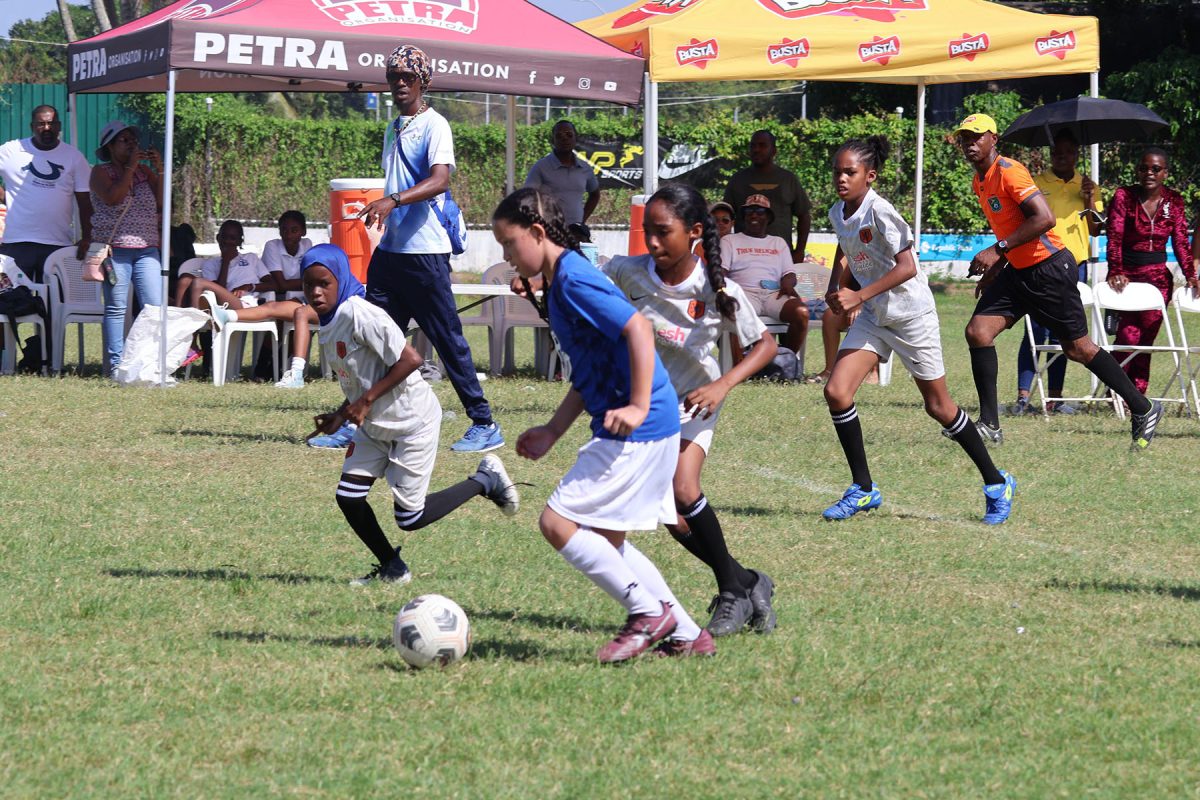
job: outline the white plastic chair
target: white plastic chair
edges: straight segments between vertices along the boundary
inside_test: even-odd
[[[797,278],[796,291],[803,299],[822,299],[826,293],[831,272],[829,268],[816,263],[802,262],[793,265]],[[808,344],[815,334],[819,334],[822,328],[822,320],[810,318],[804,348],[798,355],[800,373],[804,372]],[[816,337],[820,342],[820,335]],[[881,370],[881,384],[883,379]],[[890,361],[888,365],[890,371]]]
[[[490,370],[493,375],[511,373],[515,368],[513,333],[519,327],[533,328],[535,333],[535,365],[538,372],[550,378],[555,356],[548,325],[539,315],[535,307],[528,299],[514,295],[497,297],[489,302],[493,316],[492,330],[490,340]],[[509,285],[517,271],[505,262],[489,268],[485,274],[493,284]]]
[[[274,380],[279,381],[279,344],[277,324],[273,319],[253,322],[234,320],[226,323],[218,329],[215,323],[211,324],[213,364],[212,373],[214,386],[222,386],[228,380],[234,380],[239,376],[244,348],[244,335],[248,333],[268,335],[272,338],[271,354]],[[230,355],[236,346],[237,359],[230,360]],[[260,349],[254,345],[253,350],[256,357]]]
[[[1180,377],[1185,381],[1191,392],[1193,405],[1198,416],[1200,416],[1200,395],[1197,391],[1197,375],[1200,371],[1200,358],[1193,362],[1193,356],[1200,356],[1200,343],[1192,344],[1187,341],[1185,321],[1183,315],[1187,313],[1200,315],[1200,294],[1184,286],[1175,289],[1172,302],[1174,307],[1181,348],[1184,352],[1184,360],[1187,378]]]
[[[51,341],[51,372],[56,375],[62,371],[64,356],[66,327],[73,323],[78,325],[78,358],[81,370],[83,365],[84,339],[83,324],[102,324],[104,316],[104,304],[101,283],[83,280],[83,263],[75,257],[76,249],[73,245],[59,249],[50,255],[45,264],[45,281],[49,288],[49,312],[52,330]]]
[[[320,327],[319,323],[310,323],[309,351],[306,355],[306,360],[311,354],[312,347],[315,342],[318,349],[320,373],[326,379],[332,378],[332,371],[324,348],[319,338]],[[278,341],[279,364],[290,364],[291,351],[288,346],[289,338],[294,335],[295,325],[291,320],[280,323],[280,337]]]
[[[1123,416],[1123,411],[1119,403],[1115,403],[1111,394],[1093,378],[1091,394],[1077,397],[1048,398],[1043,377],[1054,360],[1066,357],[1060,344],[1034,344],[1033,318],[1026,314],[1025,321],[1027,344],[1034,351],[1035,369],[1035,381],[1041,401],[1044,418],[1050,419],[1049,401],[1061,401],[1075,403],[1105,403],[1114,405],[1119,415]],[[1089,329],[1089,337],[1103,347],[1105,343],[1103,334],[1102,315],[1098,313],[1092,288],[1087,283],[1077,283],[1077,287],[1084,310]],[[1046,354],[1045,362],[1040,359],[1040,354]]]
[[[497,349],[496,340],[496,313],[492,306],[500,304],[501,298],[472,298],[476,299],[486,299],[470,314],[460,314],[460,322],[463,327],[480,326],[487,327],[489,364],[488,369],[490,374],[499,374],[500,367],[494,355]],[[512,267],[505,262],[500,262],[487,268],[481,276],[481,285],[507,285],[515,273]]]
[[[1097,319],[1101,318],[1107,309],[1121,312],[1160,311],[1163,316],[1159,337],[1165,333],[1168,345],[1119,345],[1108,342],[1106,337],[1100,346],[1114,353],[1127,354],[1120,362],[1122,367],[1137,354],[1169,353],[1173,359],[1175,371],[1164,385],[1160,395],[1147,395],[1152,399],[1167,403],[1181,403],[1184,410],[1188,410],[1187,389],[1181,373],[1182,362],[1187,356],[1186,350],[1177,344],[1173,325],[1160,291],[1150,284],[1131,282],[1119,293],[1105,283],[1098,285],[1093,289]],[[1173,387],[1177,383],[1181,394],[1174,397]]]
[[[3,352],[0,358],[0,374],[14,374],[16,367],[16,357],[19,347],[18,333],[7,317],[0,317],[0,327],[3,331]],[[25,286],[45,302],[49,295],[48,285],[32,282],[9,256],[0,255],[0,274],[7,276],[14,287]],[[15,324],[33,324],[41,342],[42,374],[48,373],[47,329],[45,320],[37,314],[16,316]]]

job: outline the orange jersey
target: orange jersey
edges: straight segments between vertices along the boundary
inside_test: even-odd
[[[1023,202],[1040,191],[1026,168],[1020,163],[998,156],[982,178],[976,173],[972,183],[972,188],[993,231],[998,240],[1004,240],[1013,234],[1026,218],[1020,207]],[[1020,269],[1032,266],[1046,259],[1064,248],[1064,244],[1054,231],[1050,230],[1033,241],[1012,249],[1006,255],[1008,261],[1016,268]]]

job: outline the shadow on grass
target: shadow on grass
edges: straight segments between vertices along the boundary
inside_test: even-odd
[[[298,573],[272,573],[256,575],[240,570],[223,568],[199,569],[170,569],[112,568],[103,571],[112,577],[123,578],[169,578],[220,581],[236,581],[265,580],[288,584],[341,583],[339,579],[328,576],[317,576]]]
[[[1191,601],[1200,601],[1200,587],[1182,586],[1163,584],[1140,584],[1094,580],[1068,581],[1053,579],[1044,583],[1044,588],[1074,591],[1101,591],[1117,593],[1132,593],[1155,594]]]
[[[326,647],[376,649],[384,650],[392,648],[392,639],[388,637],[373,638],[360,636],[318,637],[295,636],[261,631],[213,631],[211,634],[213,638],[229,641],[237,641],[249,643],[281,642],[302,644]]]
[[[1183,649],[1200,649],[1200,640],[1181,640],[1172,637],[1164,641],[1155,642],[1155,646]]]
[[[490,610],[464,608],[464,612],[472,619],[486,619],[505,622],[523,623],[556,630],[568,630],[580,633],[593,633],[597,631],[591,622],[578,617],[551,615],[534,612],[498,610]]]
[[[251,433],[227,431],[187,429],[180,430],[158,429],[157,433],[165,435],[172,435],[190,437],[201,437],[238,440],[246,442],[271,442],[293,444],[302,444],[306,441],[303,435],[292,435],[272,433]]]
[[[476,639],[472,644],[468,657],[475,659],[497,659],[518,662],[536,661],[551,658],[561,657],[565,651],[545,647],[536,643],[522,640],[502,639]]]
[[[713,505],[718,514],[729,514],[741,516],[774,516],[786,513],[790,514],[794,512],[780,507],[775,508],[756,506],[747,506],[727,505]]]

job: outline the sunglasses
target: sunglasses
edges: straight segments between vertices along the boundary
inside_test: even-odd
[[[417,74],[410,72],[388,73],[388,80],[391,81],[401,82],[407,85],[411,85],[417,82],[419,78]]]
[[[757,214],[761,214],[765,215],[768,214],[768,209],[760,207],[750,206],[752,207],[746,207],[742,212],[748,215]]]
[[[1138,172],[1147,172],[1155,174],[1166,171],[1168,167],[1157,165],[1153,165],[1139,164],[1136,168]]]

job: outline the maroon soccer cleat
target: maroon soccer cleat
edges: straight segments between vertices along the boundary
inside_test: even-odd
[[[655,648],[654,655],[662,657],[714,656],[716,651],[715,644],[712,634],[708,630],[702,629],[700,634],[694,641],[684,641],[669,639],[664,640]]]
[[[639,655],[674,631],[676,623],[671,610],[667,603],[661,602],[661,614],[636,614],[628,616],[625,624],[614,639],[599,650],[597,655],[600,663],[619,663],[633,658]]]

